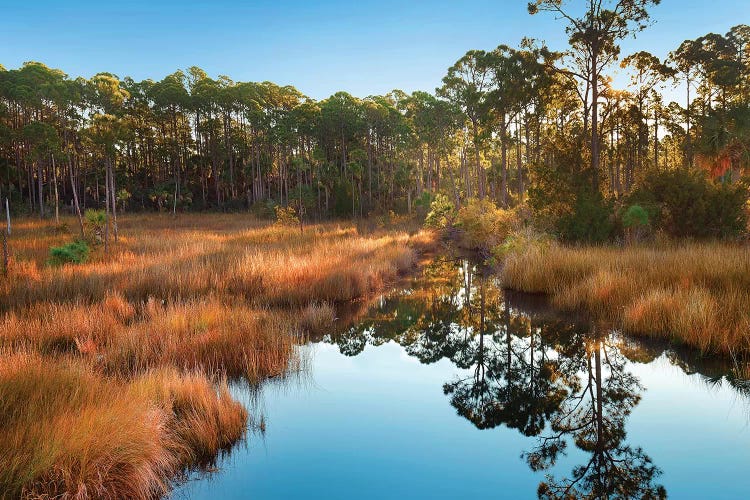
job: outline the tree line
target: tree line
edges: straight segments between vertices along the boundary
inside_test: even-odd
[[[711,33],[678,45],[664,61],[645,51],[621,57],[619,42],[650,25],[648,7],[658,0],[612,0],[586,3],[581,13],[566,11],[567,2],[539,0],[528,5],[531,14],[550,12],[564,21],[570,49],[553,53],[541,41],[526,39],[519,46],[469,51],[450,68],[435,93],[392,91],[386,95],[357,98],[343,91],[317,102],[292,87],[266,82],[236,82],[225,76],[213,79],[197,66],[178,71],[158,81],[137,81],[102,72],[88,79],[72,77],[38,62],[28,62],[16,69],[0,68],[0,197],[9,199],[12,210],[47,217],[64,210],[79,214],[87,207],[105,208],[115,221],[118,210],[266,210],[275,205],[292,207],[307,219],[412,211],[429,203],[436,193],[445,193],[457,207],[470,198],[489,198],[505,208],[529,202],[559,212],[583,195],[619,200],[637,190],[649,173],[679,170],[707,172],[711,179],[737,184],[750,164],[750,27],[738,24],[723,35]],[[615,89],[610,75],[618,62],[632,78],[626,89]],[[664,89],[677,86],[684,92],[684,101],[664,103]]]

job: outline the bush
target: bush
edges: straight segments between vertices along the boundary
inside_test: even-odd
[[[430,208],[425,219],[425,227],[436,229],[441,229],[452,226],[455,220],[456,214],[455,208],[449,197],[443,194],[437,194],[430,204]]]
[[[629,242],[637,242],[643,239],[649,226],[649,216],[647,211],[639,205],[636,204],[629,207],[622,216],[622,223],[626,233],[626,236]]]
[[[50,256],[48,260],[49,264],[54,266],[68,264],[66,263],[80,264],[86,262],[90,253],[90,249],[87,243],[81,239],[62,246],[50,248]]]
[[[284,226],[292,226],[299,225],[300,221],[297,215],[296,211],[293,207],[289,207],[275,206],[276,224]]]
[[[712,238],[726,238],[739,236],[746,228],[747,218],[745,207],[747,196],[746,187],[741,184],[715,184],[707,179],[702,172],[683,170],[655,172],[647,176],[641,187],[630,197],[631,201],[639,204],[650,211],[656,227],[675,237]]]
[[[510,233],[518,226],[516,217],[514,212],[498,208],[492,201],[472,199],[458,211],[457,224],[463,232],[463,243],[470,248],[482,250],[489,250],[503,243]]]
[[[558,231],[562,240],[578,242],[600,243],[611,239],[614,233],[613,214],[613,204],[602,197],[601,193],[584,191],[578,195],[572,212],[562,217],[558,223]]]
[[[104,228],[107,222],[106,214],[104,210],[87,209],[84,214],[87,237],[88,241],[93,244],[100,244],[103,240]]]

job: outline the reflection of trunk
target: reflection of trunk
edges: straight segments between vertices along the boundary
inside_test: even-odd
[[[480,331],[478,362],[475,374],[477,383],[483,380],[485,371],[484,360],[484,346],[485,316],[485,305],[484,284],[484,280],[480,278]]]
[[[512,341],[511,335],[510,320],[510,312],[509,307],[506,302],[504,309],[505,324],[506,338],[506,348],[507,352],[506,367],[506,372],[507,388],[510,393],[510,389],[512,357],[511,341]]]

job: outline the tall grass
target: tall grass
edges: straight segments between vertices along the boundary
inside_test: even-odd
[[[406,244],[411,238],[405,233],[394,232],[366,237],[359,236],[354,228],[335,224],[311,226],[301,235],[298,229],[275,226],[247,227],[234,220],[235,231],[211,229],[217,221],[207,215],[207,229],[188,228],[179,230],[169,227],[170,219],[145,222],[142,228],[133,227],[129,235],[126,228],[138,225],[137,219],[126,219],[121,223],[123,234],[122,242],[110,259],[100,251],[90,264],[45,268],[35,246],[51,244],[50,239],[31,222],[15,230],[21,233],[20,242],[12,241],[13,248],[22,247],[20,253],[32,260],[13,261],[8,279],[0,283],[0,304],[6,309],[22,307],[38,302],[82,300],[92,302],[102,298],[109,291],[117,291],[131,301],[145,300],[151,297],[167,300],[181,300],[213,294],[238,296],[258,304],[304,306],[312,300],[337,302],[348,301],[373,291],[412,267],[415,261],[414,251]],[[424,245],[424,235],[418,235],[414,240]],[[218,218],[221,222],[234,219]]]
[[[244,433],[247,414],[243,407],[229,397],[226,383],[212,384],[205,376],[166,369],[151,371],[129,381],[106,378],[79,361],[44,359],[36,354],[10,354],[0,358],[0,436],[5,451],[0,456],[0,487],[6,496],[91,498],[108,497],[147,498],[165,493],[169,487],[170,478],[183,466],[212,456],[241,437]]]
[[[364,297],[386,286],[415,265],[417,251],[432,246],[430,235],[381,230],[362,235],[352,225],[322,224],[299,229],[265,225],[244,216],[215,215],[170,217],[121,217],[119,242],[108,256],[99,247],[87,263],[53,267],[45,265],[50,246],[63,244],[71,235],[47,229],[43,222],[26,220],[16,224],[10,244],[13,256],[8,275],[0,280],[0,443],[0,491],[10,496],[148,498],[166,493],[175,474],[186,467],[208,463],[217,453],[242,437],[249,416],[244,408],[230,397],[226,380],[241,379],[253,383],[285,373],[296,365],[294,344],[307,334],[324,332],[335,319],[334,306]]]
[[[506,257],[501,274],[504,286],[522,291],[547,293],[558,308],[585,311],[600,319],[613,322],[627,332],[668,338],[673,341],[684,343],[708,353],[750,355],[750,251],[746,246],[718,243],[688,243],[679,246],[659,248],[639,247],[614,248],[610,247],[567,247],[555,244],[527,246],[512,252]]]

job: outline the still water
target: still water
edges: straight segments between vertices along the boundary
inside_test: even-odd
[[[464,260],[442,259],[428,265],[418,279],[358,310],[343,312],[334,331],[301,347],[302,371],[253,389],[238,383],[232,389],[256,417],[246,440],[218,460],[216,472],[196,474],[174,491],[173,498],[469,498],[537,498],[750,498],[750,384],[732,377],[729,365],[701,360],[692,353],[624,337],[600,325],[553,314],[541,299],[502,291],[492,279]]]

